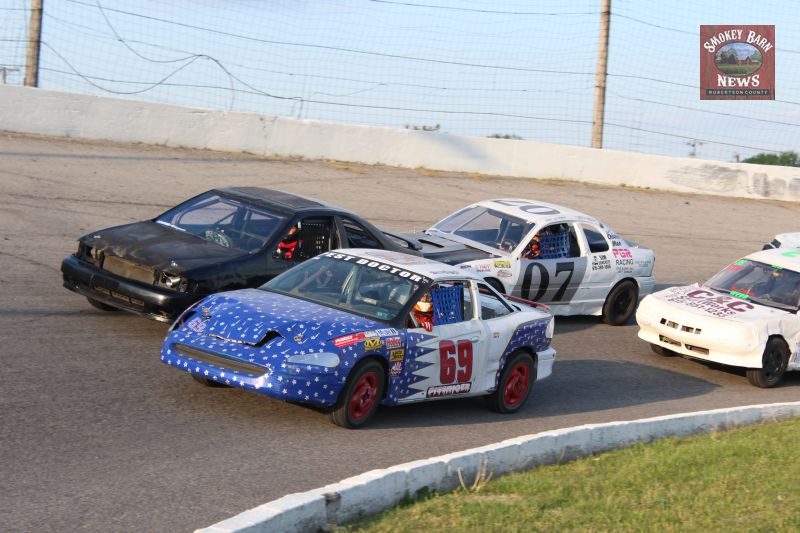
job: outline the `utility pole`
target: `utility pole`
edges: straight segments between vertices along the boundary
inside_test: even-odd
[[[29,33],[24,82],[24,86],[38,87],[39,79],[39,65],[41,36],[43,5],[43,0],[31,0],[31,13],[29,27]]]
[[[605,103],[609,35],[611,6],[611,0],[602,0],[602,4],[600,16],[600,26],[597,63],[592,136],[592,142],[591,146],[594,148],[602,148],[603,144],[603,134]]]

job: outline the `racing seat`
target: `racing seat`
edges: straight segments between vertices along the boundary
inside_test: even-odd
[[[459,285],[451,286],[438,286],[430,290],[433,303],[433,324],[440,325],[456,323],[463,321],[463,286]]]
[[[568,229],[564,229],[556,231],[540,233],[540,249],[541,251],[540,258],[545,259],[561,258],[570,257],[570,233]]]

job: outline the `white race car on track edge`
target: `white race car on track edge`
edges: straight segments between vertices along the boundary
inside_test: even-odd
[[[639,337],[650,343],[654,351],[661,355],[683,355],[698,359],[744,368],[749,382],[757,387],[772,387],[778,384],[786,371],[800,369],[800,250],[775,249],[753,253],[726,267],[704,284],[668,288],[645,297],[635,315],[640,328]]]

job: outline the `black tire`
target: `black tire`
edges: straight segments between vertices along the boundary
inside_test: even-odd
[[[679,355],[678,353],[674,351],[661,346],[656,344],[651,343],[650,346],[653,352],[663,357],[673,357]]]
[[[502,283],[498,280],[494,278],[487,278],[486,277],[485,282],[501,294],[505,294],[505,290],[503,287]]]
[[[638,303],[638,286],[633,280],[623,280],[616,285],[609,293],[603,306],[602,313],[603,322],[607,324],[616,326],[626,324],[633,314]]]
[[[99,301],[89,297],[87,299],[88,303],[97,309],[104,311],[111,312],[116,312],[120,310],[115,307],[105,304]]]
[[[229,387],[229,385],[192,373],[191,376],[194,380],[208,387],[217,388]]]
[[[345,386],[332,410],[328,413],[328,417],[331,422],[339,426],[350,429],[357,429],[363,427],[371,420],[383,398],[384,389],[386,377],[384,368],[377,360],[369,359],[357,365],[349,375]]]
[[[536,365],[531,355],[525,352],[519,351],[513,353],[507,361],[502,371],[496,390],[485,397],[487,405],[492,411],[506,414],[513,413],[521,409],[526,402],[536,380]]]
[[[771,337],[767,343],[762,358],[762,368],[750,368],[746,370],[746,375],[749,382],[753,385],[762,388],[770,388],[776,386],[781,380],[786,370],[790,353],[786,343],[780,337]]]

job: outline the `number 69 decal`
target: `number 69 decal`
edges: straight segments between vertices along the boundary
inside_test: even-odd
[[[448,340],[444,340],[439,343],[440,359],[440,383],[445,384],[469,382],[471,378],[473,361],[473,347],[472,342],[465,340],[458,340],[457,345],[452,341]]]

